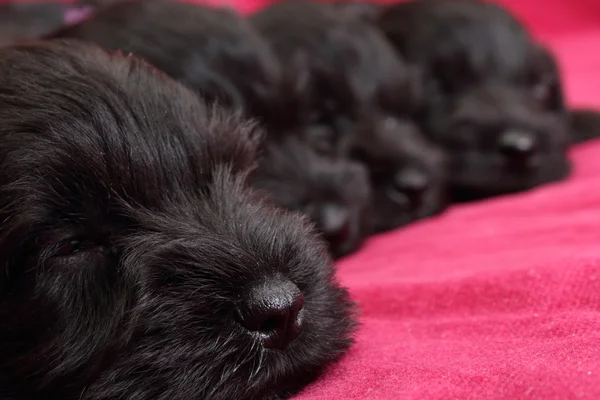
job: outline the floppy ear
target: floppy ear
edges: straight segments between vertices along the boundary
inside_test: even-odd
[[[308,56],[302,51],[297,51],[286,64],[282,66],[279,93],[279,97],[270,109],[269,122],[275,130],[269,131],[269,135],[276,135],[281,134],[281,130],[285,130],[296,127],[301,121],[302,115],[306,112],[310,95],[309,91],[310,87],[311,74],[309,66]]]
[[[574,109],[568,111],[568,120],[570,132],[571,142],[573,144],[581,143],[593,139],[600,137],[600,110],[586,109]]]
[[[532,56],[530,83],[532,86],[533,94],[546,105],[549,109],[562,112],[566,111],[566,107],[563,94],[562,79],[558,63],[553,53],[547,48],[541,45],[537,44],[534,48]]]

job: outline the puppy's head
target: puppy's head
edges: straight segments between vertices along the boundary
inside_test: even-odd
[[[342,159],[333,159],[320,155],[307,145],[291,135],[279,142],[268,143],[259,166],[253,175],[253,186],[265,193],[269,200],[281,207],[307,215],[327,242],[333,255],[339,257],[357,249],[371,229],[370,207],[371,203],[369,181],[366,169],[358,163]]]
[[[397,48],[413,63],[419,66],[425,75],[425,98],[428,104],[421,117],[428,133],[447,150],[451,158],[450,181],[457,197],[468,199],[528,189],[543,183],[561,179],[568,173],[569,165],[566,155],[568,135],[558,68],[551,54],[536,44],[523,27],[514,17],[496,5],[470,0],[459,0],[451,2],[433,0],[426,2],[412,2],[394,6],[382,14],[379,24]]]
[[[374,114],[368,125],[356,135],[351,147],[351,156],[368,166],[373,194],[373,217],[374,229],[379,232],[389,230],[441,212],[447,205],[446,180],[446,155],[436,146],[429,142],[413,121],[388,114]]]
[[[0,228],[0,318],[0,377],[3,394],[17,398],[103,399],[164,398],[187,399],[251,399],[285,395],[297,389],[348,348],[352,321],[347,293],[335,282],[331,264],[321,243],[299,216],[281,213],[257,200],[244,181],[253,164],[258,135],[251,125],[229,113],[205,107],[198,97],[133,57],[111,56],[99,49],[74,42],[49,42],[42,44],[0,50],[0,220],[4,221]]]
[[[280,68],[277,59],[268,46],[259,36],[250,23],[233,10],[213,7],[158,0],[133,0],[113,4],[100,9],[94,16],[79,24],[67,27],[52,35],[53,38],[73,38],[89,41],[108,49],[119,50],[142,57],[161,70],[211,100],[215,99],[231,108],[245,108],[248,114],[262,119],[267,123],[279,118],[276,108],[280,94]]]
[[[337,155],[344,154],[350,137],[356,132],[362,116],[376,104],[380,92],[405,85],[407,79],[406,68],[382,35],[370,25],[337,11],[334,6],[300,1],[278,2],[251,17],[253,24],[269,43],[284,65],[283,79],[288,88],[286,97],[295,100],[295,127],[306,140],[320,152]]]

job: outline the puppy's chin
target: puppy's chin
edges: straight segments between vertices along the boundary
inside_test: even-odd
[[[505,194],[510,194],[529,190],[540,185],[562,180],[568,176],[571,169],[571,165],[566,155],[562,152],[556,152],[538,155],[534,160],[535,164],[524,170],[515,170],[508,167],[500,154],[482,152],[478,153],[473,152],[469,154],[455,154],[451,172],[450,184],[452,188],[452,198],[456,201],[470,201]]]
[[[355,210],[349,224],[349,233],[346,239],[340,242],[328,243],[329,249],[334,258],[340,258],[348,255],[360,249],[364,243],[365,238],[373,231],[372,224],[372,214],[371,203],[365,203]]]
[[[440,182],[427,189],[423,196],[421,203],[415,206],[411,206],[409,202],[399,201],[394,201],[385,189],[376,189],[374,194],[373,209],[373,228],[375,232],[380,233],[402,227],[416,221],[442,213],[446,208],[448,204],[448,198],[447,191],[444,184]]]

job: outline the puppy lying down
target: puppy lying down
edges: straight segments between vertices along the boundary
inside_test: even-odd
[[[299,83],[291,96],[297,98],[299,114],[297,128],[300,137],[321,153],[358,160],[368,167],[373,196],[372,225],[376,231],[389,230],[442,211],[446,206],[444,167],[440,151],[423,136],[415,120],[416,114],[421,105],[419,76],[403,62],[380,33],[370,25],[347,15],[339,9],[323,4],[293,0],[273,4],[252,16],[251,21],[271,46],[287,70],[297,71]]]
[[[455,197],[464,199],[477,198],[529,189],[538,185],[562,179],[569,173],[570,165],[565,153],[570,141],[566,109],[563,101],[559,70],[553,56],[533,39],[518,20],[497,5],[475,0],[430,0],[399,3],[384,10],[379,17],[378,25],[403,56],[410,62],[421,68],[428,84],[424,94],[428,104],[422,122],[430,136],[451,155],[450,181]]]
[[[333,255],[342,256],[356,249],[369,230],[362,225],[364,210],[369,204],[369,197],[348,195],[350,189],[362,194],[369,191],[369,181],[363,179],[364,171],[347,161],[330,162],[301,143],[280,145],[272,137],[280,137],[292,127],[285,117],[290,102],[277,98],[288,87],[282,83],[279,63],[267,45],[241,16],[229,10],[157,0],[127,2],[108,7],[83,23],[63,29],[52,36],[84,39],[108,48],[131,52],[144,58],[208,99],[246,107],[249,114],[261,120],[268,130],[270,139],[258,168],[256,181],[274,203],[285,208],[303,212],[308,215],[328,242]],[[335,222],[331,221],[331,203],[342,210],[336,214]],[[349,180],[355,185],[352,189],[344,186]],[[274,153],[287,155],[276,160]]]
[[[162,0],[129,0],[102,7],[91,17],[78,24],[71,25],[51,34],[50,38],[65,38],[85,40],[105,48],[134,54],[145,59],[156,67],[200,94],[233,108],[246,108],[250,115],[268,123],[281,117],[275,107],[279,104],[280,74],[279,63],[266,44],[248,22],[234,10]]]
[[[272,139],[266,142],[259,165],[252,175],[252,185],[266,195],[268,200],[281,207],[300,212],[308,216],[327,243],[333,256],[338,257],[346,255],[357,249],[372,231],[371,196],[368,172],[363,165],[349,160],[324,157],[298,138],[291,135],[277,140]]]
[[[197,96],[136,58],[111,55],[98,48],[76,42],[60,41],[0,49],[0,221],[0,262],[3,266],[0,286],[0,398],[15,400],[48,399],[74,400],[125,399],[283,399],[314,378],[327,363],[341,356],[351,343],[352,311],[347,292],[336,283],[330,261],[320,242],[300,217],[280,212],[260,202],[245,183],[253,163],[259,136],[252,125],[225,111],[206,107]]]

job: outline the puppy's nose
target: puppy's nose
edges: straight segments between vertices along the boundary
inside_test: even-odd
[[[259,335],[265,348],[284,349],[295,339],[299,336],[303,328],[302,320],[304,300],[303,294],[295,284],[285,278],[275,277],[253,285],[247,292],[238,310],[239,321],[246,329]]]
[[[323,234],[327,241],[333,245],[336,245],[344,242],[349,234],[350,216],[347,208],[336,204],[326,204],[321,207],[317,221],[317,227]]]
[[[414,207],[418,206],[421,202],[424,194],[429,185],[429,178],[425,172],[420,169],[412,167],[406,167],[395,174],[393,178],[393,187],[399,200],[407,202]]]
[[[516,130],[508,130],[500,137],[499,144],[500,151],[505,155],[510,163],[514,166],[527,167],[528,163],[537,150],[537,141],[535,136],[531,132]]]

